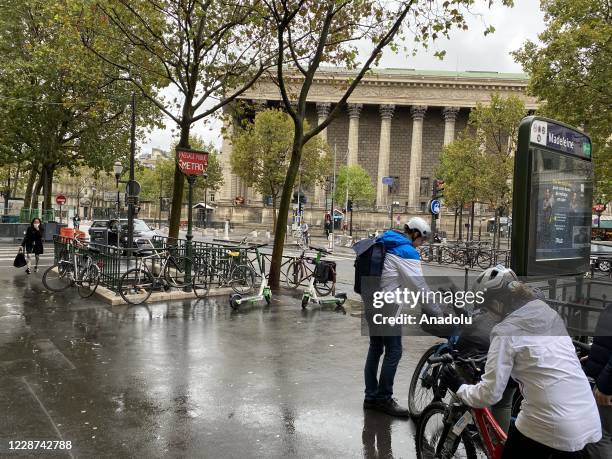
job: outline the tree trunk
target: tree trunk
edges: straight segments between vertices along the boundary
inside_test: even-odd
[[[459,210],[460,209],[456,208],[454,214],[454,222],[453,235],[453,239],[456,239],[457,237],[457,226],[458,214]]]
[[[301,140],[303,136],[302,125],[301,120],[300,123],[296,123],[291,158],[283,188],[275,232],[275,236],[269,276],[270,287],[274,289],[279,289],[280,269],[282,262],[288,215],[292,194],[293,186],[297,177],[301,160],[302,149]]]
[[[459,240],[463,240],[463,205],[461,205],[459,212]]]
[[[37,170],[36,165],[32,165],[25,191],[23,208],[30,208],[32,200],[32,195],[37,176]]]
[[[43,167],[38,177],[38,180],[34,189],[34,191],[31,202],[31,206],[30,208],[34,209],[38,209],[39,203],[39,197],[44,181],[45,171]]]
[[[184,189],[184,176],[176,163],[175,167],[173,185],[172,202],[169,221],[169,238],[178,238],[181,218],[181,214]],[[190,148],[189,139],[190,127],[190,123],[184,123],[181,127],[181,133],[178,147],[185,148]]]
[[[52,191],[53,175],[55,166],[51,165],[47,165],[45,168],[46,173],[45,174],[45,181],[43,185],[43,210],[48,210],[52,209],[51,199],[52,197]]]
[[[470,241],[473,241],[474,229],[475,205],[475,201],[472,201],[471,206],[471,214],[470,219],[471,217],[470,226]]]
[[[272,195],[273,215],[273,232],[277,231],[276,230],[277,224],[277,198],[275,194]]]

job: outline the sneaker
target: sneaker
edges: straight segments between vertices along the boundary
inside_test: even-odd
[[[31,272],[30,268],[26,268],[25,272],[27,273],[25,274],[29,274],[27,275],[31,274]]]
[[[39,270],[38,266],[35,266],[34,271],[36,274]]]
[[[378,404],[376,400],[374,399],[364,399],[363,406],[364,409],[376,409]]]
[[[391,398],[384,401],[379,401],[376,406],[377,409],[391,416],[400,417],[409,417],[410,415],[409,410],[399,405],[395,399]]]

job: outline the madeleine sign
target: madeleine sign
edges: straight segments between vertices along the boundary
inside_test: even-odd
[[[208,152],[185,149],[176,149],[179,168],[183,174],[197,176],[202,175],[206,172],[208,163]]]

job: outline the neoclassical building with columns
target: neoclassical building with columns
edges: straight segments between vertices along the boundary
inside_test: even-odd
[[[505,96],[516,95],[524,101],[527,111],[537,108],[536,100],[525,93],[528,81],[526,74],[517,74],[471,71],[464,72],[426,71],[407,69],[376,69],[366,76],[350,97],[340,116],[334,119],[322,134],[336,154],[336,166],[358,164],[368,172],[376,189],[376,209],[386,212],[392,201],[399,202],[403,212],[422,213],[431,194],[434,171],[443,147],[454,139],[457,133],[466,128],[470,111],[478,103],[488,103],[493,92]],[[317,72],[308,100],[307,117],[310,124],[315,125],[325,118],[336,101],[340,99],[353,73],[341,69],[327,68]],[[233,203],[236,197],[244,197],[246,205],[262,206],[263,198],[244,185],[232,172],[229,162],[232,147],[230,137],[236,121],[232,115],[225,126],[226,137],[223,142],[221,158],[225,173],[225,183],[216,200],[218,204]],[[252,116],[256,111],[281,105],[281,99],[278,88],[273,81],[264,79],[240,98],[248,105],[247,116]],[[325,203],[325,192],[321,186],[307,192],[308,200],[307,208],[322,209]],[[382,177],[394,177],[394,185],[390,187],[382,183]]]

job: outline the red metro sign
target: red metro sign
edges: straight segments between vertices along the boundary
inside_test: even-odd
[[[182,173],[186,175],[193,175],[198,176],[202,175],[206,172],[208,164],[208,154],[207,152],[177,148],[177,159],[179,168]]]

